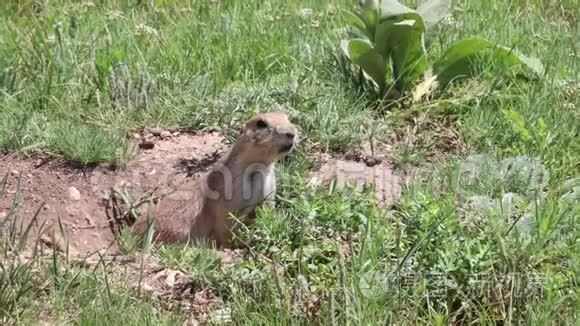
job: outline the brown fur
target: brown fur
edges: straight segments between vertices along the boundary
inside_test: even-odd
[[[168,243],[179,243],[203,240],[215,241],[216,247],[223,247],[230,239],[236,224],[228,219],[230,213],[238,215],[246,223],[253,223],[256,207],[263,202],[272,203],[275,193],[275,184],[274,167],[277,160],[290,152],[297,140],[297,131],[283,112],[271,112],[258,115],[247,121],[236,142],[231,149],[209,172],[198,179],[182,185],[167,197],[162,198],[158,204],[151,207],[150,214],[146,212],[132,227],[137,234],[143,234],[148,226],[147,216],[151,216],[156,241]]]

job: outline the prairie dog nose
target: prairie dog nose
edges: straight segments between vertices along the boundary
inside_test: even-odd
[[[296,130],[295,130],[291,128],[282,128],[277,130],[278,134],[279,134],[286,137],[288,140],[293,141],[295,140],[296,136]]]

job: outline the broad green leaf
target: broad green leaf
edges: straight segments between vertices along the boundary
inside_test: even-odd
[[[393,76],[395,79],[394,84],[396,89],[401,93],[407,91],[424,73],[428,67],[426,52],[423,45],[423,34],[415,32],[408,32],[409,28],[405,26],[393,26],[393,34],[389,42],[392,44],[392,48],[390,57],[392,62]]]
[[[393,23],[393,25],[398,26],[406,26],[413,27],[415,25],[416,21],[411,19],[407,19],[399,22]]]
[[[379,0],[364,0],[362,4],[362,7],[363,11],[378,11],[379,7]]]
[[[386,74],[386,63],[384,58],[376,51],[368,40],[358,39],[349,40],[348,47],[349,58],[356,64],[360,66],[363,70],[366,73],[375,81],[382,93],[385,88],[386,84],[385,78]]]
[[[353,27],[366,34],[368,33],[367,28],[367,27],[364,21],[355,14],[349,11],[345,10],[343,10],[344,16],[345,21],[350,25]]]
[[[520,53],[513,49],[503,46],[498,46],[500,51],[507,56],[513,57],[513,62],[522,63],[529,69],[539,76],[543,75],[545,71],[542,62],[537,58],[533,57],[529,57]]]
[[[375,39],[375,47],[384,58],[390,58],[391,62],[395,88],[402,93],[423,74],[427,67],[427,60],[423,42],[424,26],[423,22],[420,16],[408,8],[402,10],[400,6],[394,6],[390,13],[402,13],[398,16],[390,16],[387,20],[381,21],[377,27]]]
[[[422,16],[427,29],[431,29],[433,27],[449,14],[451,7],[451,0],[426,0],[419,3],[417,8],[417,12]]]
[[[348,48],[351,59],[355,60],[359,58],[368,52],[373,50],[373,46],[370,41],[362,39],[353,39],[349,41]]]
[[[378,18],[379,12],[379,1],[377,0],[365,0],[362,6],[362,15],[366,23],[369,30],[374,30],[376,26]]]
[[[399,2],[395,0],[384,0],[381,2],[380,11],[379,24],[387,22],[399,22],[405,20],[413,20],[417,22],[413,26],[418,30],[424,32],[425,26],[423,19],[419,13],[412,9],[405,6]]]
[[[543,66],[537,59],[529,58],[484,39],[472,38],[459,41],[452,45],[433,65],[434,72],[437,76],[441,86],[444,86],[454,79],[474,76],[480,73],[480,69],[483,63],[490,61],[494,64],[508,67],[513,66],[521,66],[525,67],[539,75],[543,74]]]
[[[349,51],[349,40],[343,39],[340,43],[340,47],[342,51],[348,59],[351,59]]]
[[[379,22],[376,29],[374,41],[376,50],[385,58],[389,58],[392,64],[392,68],[395,88],[400,92],[404,92],[406,88],[421,76],[427,68],[427,61],[424,49],[423,36],[425,30],[425,26],[422,17],[415,11],[403,5],[395,0],[384,0],[381,4],[381,8]]]

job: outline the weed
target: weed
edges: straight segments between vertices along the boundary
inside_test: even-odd
[[[424,80],[417,88],[415,98],[419,99],[438,86],[447,86],[451,81],[470,76],[477,76],[487,69],[478,68],[493,65],[494,67],[509,68],[522,65],[541,77],[544,69],[539,60],[519,55],[512,49],[499,46],[487,40],[474,38],[459,40],[450,47],[429,67],[427,59],[426,46],[432,33],[427,33],[446,17],[451,6],[451,1],[441,0],[432,0],[420,2],[415,11],[395,0],[383,0],[381,1],[365,1],[361,8],[353,13],[346,11],[346,19],[354,29],[356,36],[349,40],[343,40],[341,46],[347,57],[360,67],[366,76],[375,82],[379,89],[379,94],[389,99],[397,99],[412,87],[420,77],[424,75]],[[393,79],[392,85],[388,85],[388,79],[391,75]]]
[[[86,126],[68,123],[64,123],[54,128],[51,137],[53,145],[48,148],[54,153],[63,155],[80,164],[87,165],[103,162],[116,162],[120,163],[122,158],[125,163],[127,158],[131,156],[127,153],[122,153],[122,151],[129,151],[129,145],[125,145],[128,141],[117,135],[90,126]]]

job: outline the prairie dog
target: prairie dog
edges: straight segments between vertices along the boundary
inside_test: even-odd
[[[195,242],[201,240],[215,241],[215,245],[220,249],[230,240],[235,223],[228,218],[230,213],[237,215],[247,224],[252,223],[255,216],[255,209],[263,202],[273,204],[276,188],[276,182],[274,170],[276,161],[291,152],[297,141],[297,129],[289,120],[287,115],[281,112],[272,112],[257,115],[245,122],[244,126],[231,150],[204,175],[196,180],[183,184],[170,195],[161,199],[157,205],[151,207],[150,214],[145,213],[132,227],[135,232],[142,235],[147,228],[147,216],[150,216],[154,231],[153,241],[169,243]]]

